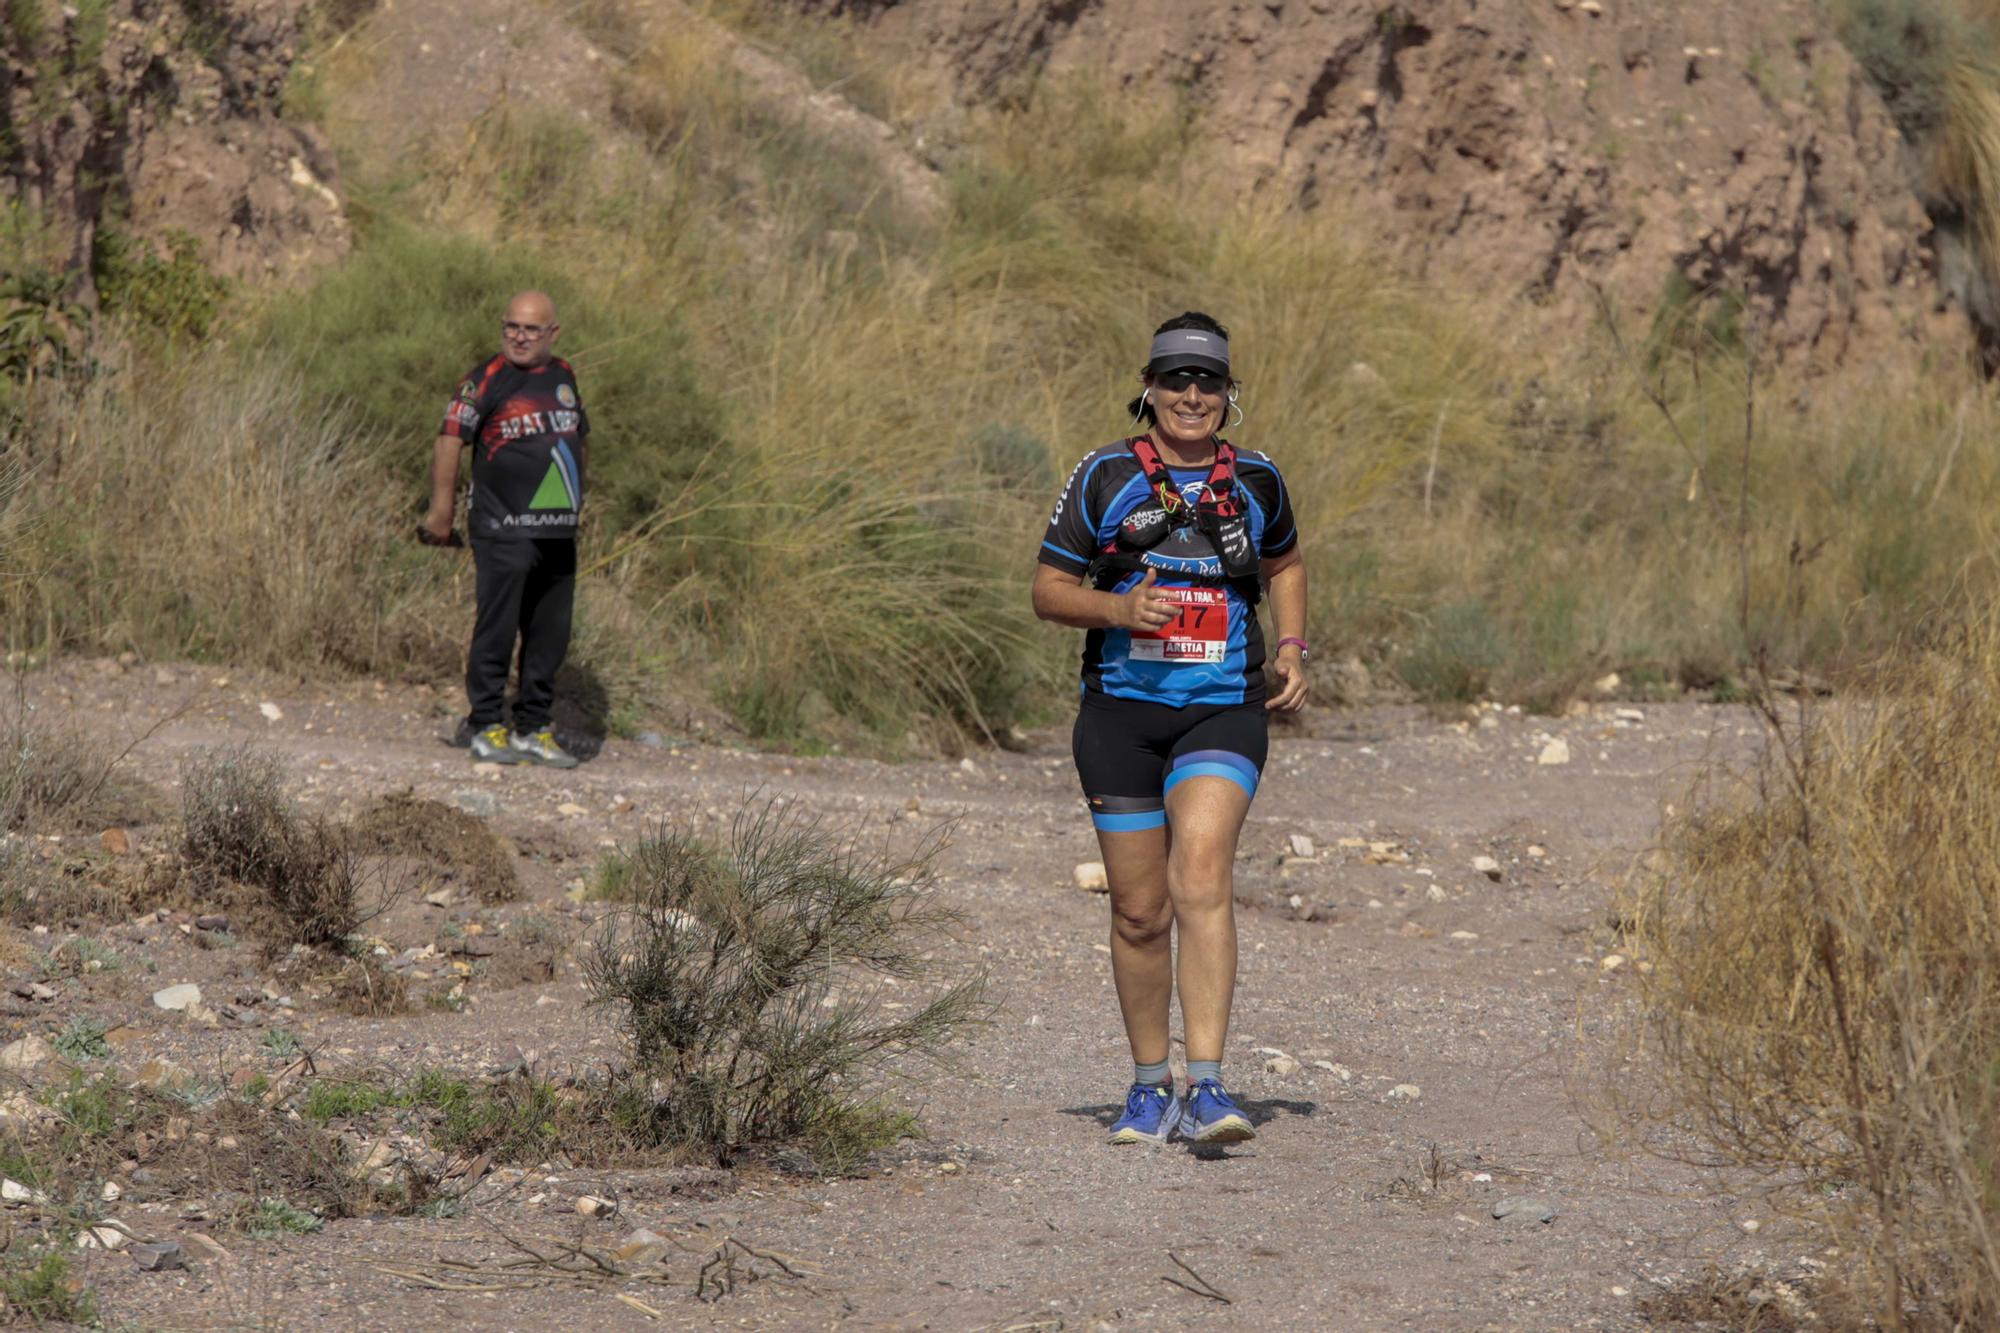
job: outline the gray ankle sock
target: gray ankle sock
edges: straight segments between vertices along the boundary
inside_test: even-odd
[[[1205,1079],[1212,1079],[1220,1083],[1221,1061],[1192,1060],[1187,1061],[1187,1078],[1189,1086],[1193,1087]]]
[[[1168,1083],[1170,1075],[1169,1061],[1164,1060],[1154,1063],[1135,1063],[1135,1083],[1144,1086],[1158,1086]]]

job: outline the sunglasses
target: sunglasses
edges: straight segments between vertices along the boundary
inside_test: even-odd
[[[1227,377],[1213,372],[1191,369],[1178,369],[1157,374],[1152,377],[1153,385],[1168,393],[1182,392],[1191,384],[1204,394],[1215,395],[1223,393],[1227,383]]]

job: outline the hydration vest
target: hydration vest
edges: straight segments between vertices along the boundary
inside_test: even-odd
[[[1108,590],[1127,574],[1152,568],[1157,575],[1176,583],[1234,589],[1247,605],[1255,606],[1261,598],[1260,564],[1253,546],[1247,511],[1239,500],[1235,468],[1236,452],[1229,442],[1217,439],[1215,457],[1197,500],[1191,503],[1181,494],[1152,439],[1144,436],[1130,440],[1131,450],[1149,484],[1151,497],[1126,516],[1115,535],[1092,562],[1086,575],[1097,588]],[[1143,556],[1174,532],[1190,526],[1206,537],[1221,566],[1221,573],[1187,573],[1147,564]]]

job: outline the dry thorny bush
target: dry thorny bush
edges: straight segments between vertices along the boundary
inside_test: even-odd
[[[181,856],[190,868],[244,884],[258,893],[251,906],[262,918],[262,932],[271,942],[338,949],[368,919],[389,909],[404,886],[386,866],[371,872],[356,853],[347,832],[326,819],[299,817],[282,795],[280,766],[276,758],[243,748],[225,748],[199,752],[183,769]]]
[[[863,850],[854,839],[774,800],[738,814],[725,848],[667,828],[639,843],[619,881],[626,905],[607,918],[583,966],[595,1003],[616,1007],[641,1071],[657,1080],[655,1122],[670,1140],[729,1159],[750,1147],[797,1143],[822,1167],[842,1168],[906,1131],[911,1122],[868,1096],[873,1079],[940,1054],[982,1014],[983,973],[946,983],[936,946],[953,917],[936,899],[928,866],[943,844],[942,830],[904,857]]]
[[[2000,629],[1989,616],[1936,635],[1839,705],[1764,705],[1770,744],[1748,774],[1712,773],[1687,812],[1668,823],[1655,869],[1621,912],[1653,967],[1641,977],[1645,1034],[1674,1082],[1673,1124],[1695,1131],[1700,1159],[1748,1168],[1788,1190],[1843,1248],[1866,1259],[1847,1273],[1842,1304],[1889,1328],[1994,1327],[2000,1316],[2000,896]]]

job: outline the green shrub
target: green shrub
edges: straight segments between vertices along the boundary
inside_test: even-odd
[[[0,1321],[38,1326],[62,1324],[85,1326],[94,1325],[99,1317],[95,1294],[71,1273],[69,1257],[58,1252],[29,1250],[18,1256],[11,1252],[0,1266]],[[16,9],[22,0],[13,0]]]
[[[1952,66],[1961,59],[1989,57],[1994,51],[1993,35],[1954,0],[1823,0],[1842,42],[1879,90],[1901,132],[1913,142],[1921,142],[1943,127],[1947,116],[1947,87]]]
[[[123,315],[145,329],[173,342],[205,340],[219,319],[230,285],[210,272],[200,257],[198,241],[183,230],[173,230],[164,237],[165,257],[123,228],[107,222],[99,225],[92,257],[94,277],[104,309],[109,313]]]
[[[656,1137],[727,1159],[754,1148],[801,1143],[828,1169],[849,1167],[858,1149],[908,1125],[868,1097],[867,1084],[894,1060],[901,1065],[939,1056],[980,1015],[983,975],[937,985],[936,932],[949,920],[932,895],[926,868],[936,841],[905,862],[869,855],[811,819],[771,805],[739,815],[726,848],[667,830],[637,845],[628,907],[606,919],[584,970],[594,1003],[612,1007],[632,1044],[637,1067],[659,1080],[660,1098],[650,1112]],[[885,983],[896,983],[897,1004],[884,1008]]]

